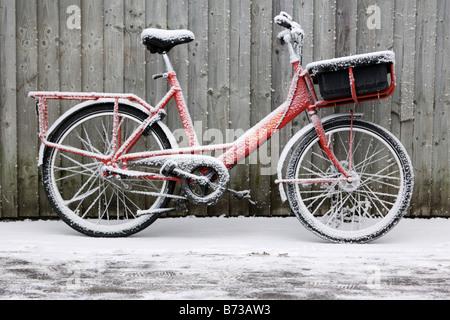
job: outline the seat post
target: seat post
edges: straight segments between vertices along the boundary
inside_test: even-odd
[[[173,67],[169,58],[166,52],[165,51],[162,55],[164,60],[164,62],[166,66],[166,71],[169,73],[174,71]]]

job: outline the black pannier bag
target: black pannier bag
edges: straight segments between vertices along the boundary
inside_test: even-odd
[[[355,83],[356,95],[361,96],[376,94],[386,91],[390,85],[389,78],[390,80],[391,67],[395,62],[395,54],[391,51],[382,51],[373,53],[333,59],[316,62],[307,65],[306,69],[315,84],[319,85],[321,95],[324,100],[330,100],[351,99],[352,95],[350,75],[349,69],[352,68]]]

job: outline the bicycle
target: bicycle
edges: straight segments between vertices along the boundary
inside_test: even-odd
[[[240,160],[244,159],[300,114],[307,111],[310,123],[293,136],[282,153],[277,172],[277,181],[283,201],[289,201],[292,211],[302,224],[317,235],[332,242],[351,243],[363,243],[375,240],[390,231],[403,216],[409,207],[413,188],[413,170],[409,156],[397,138],[380,126],[360,119],[362,115],[353,111],[343,114],[337,114],[321,119],[317,112],[320,108],[335,107],[349,104],[358,106],[360,102],[386,98],[395,90],[395,53],[384,51],[310,63],[303,70],[301,62],[304,31],[285,11],[275,18],[276,23],[286,29],[277,36],[288,48],[294,74],[288,97],[282,105],[232,143],[218,145],[200,146],[182,91],[168,54],[174,47],[191,42],[196,37],[188,30],[174,30],[146,29],[142,34],[142,42],[151,53],[162,55],[166,68],[165,73],[155,75],[153,79],[166,78],[171,86],[169,91],[155,107],[133,94],[32,92],[28,95],[35,99],[39,125],[39,135],[42,142],[38,161],[42,167],[44,188],[52,207],[63,221],[76,230],[86,235],[96,237],[123,237],[132,235],[148,227],[163,214],[183,208],[187,201],[199,205],[214,205],[225,194],[230,193],[240,199],[250,199],[250,193],[228,189],[229,172]],[[172,133],[162,121],[166,115],[165,108],[172,98],[175,100],[189,144],[186,148],[179,148]],[[68,111],[49,128],[48,99],[85,101]],[[223,152],[218,158],[203,154],[218,150]],[[181,193],[175,195],[176,185],[181,186]],[[315,92],[318,85],[321,97]],[[168,207],[172,200],[176,207]]]

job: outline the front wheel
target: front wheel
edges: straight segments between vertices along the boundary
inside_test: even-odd
[[[334,179],[334,182],[313,184],[307,183],[288,183],[286,189],[291,208],[302,224],[317,235],[332,242],[349,243],[364,243],[372,241],[382,236],[392,229],[405,214],[409,206],[413,189],[413,170],[409,156],[403,146],[391,133],[379,126],[368,122],[357,120],[353,120],[353,131],[351,135],[351,119],[339,119],[324,124],[326,136],[334,153],[344,168],[352,174],[352,181],[336,181],[344,177],[320,148],[318,136],[316,130],[311,130],[294,150],[287,169],[287,180],[304,181],[318,179],[323,180]],[[351,149],[349,141],[352,135],[353,143]]]

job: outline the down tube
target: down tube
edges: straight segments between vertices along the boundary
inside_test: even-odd
[[[233,168],[237,163],[248,156],[274,135],[279,130],[280,130],[300,114],[313,104],[306,85],[304,78],[300,77],[293,87],[295,93],[292,99],[290,98],[283,104],[252,128],[248,131],[233,144],[233,147],[219,157],[219,160],[223,162],[225,166],[229,169]]]

